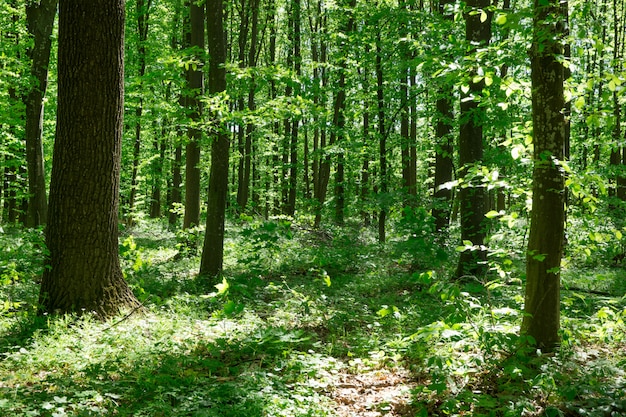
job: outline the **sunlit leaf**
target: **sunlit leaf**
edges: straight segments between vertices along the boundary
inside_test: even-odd
[[[227,278],[223,278],[222,281],[222,283],[216,284],[215,287],[218,291],[217,295],[222,295],[226,293],[227,292],[229,288],[229,284],[226,279]]]

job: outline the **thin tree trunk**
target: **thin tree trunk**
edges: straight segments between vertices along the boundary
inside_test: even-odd
[[[387,207],[384,201],[387,197],[388,189],[387,166],[387,138],[385,114],[384,87],[384,77],[382,65],[382,51],[380,33],[378,33],[376,43],[376,63],[377,89],[378,128],[379,132],[379,166],[380,171],[379,192],[382,196],[383,201],[380,205],[378,221],[378,241],[383,244],[386,240],[386,225]]]
[[[298,178],[298,140],[300,117],[294,117],[291,124],[291,128],[289,152],[290,153],[289,160],[289,188],[286,213],[291,216],[295,215]],[[301,51],[301,4],[300,0],[292,0],[293,24],[293,60],[295,77],[301,77],[301,64],[302,60]],[[300,93],[299,83],[296,83],[296,87],[294,93],[296,98]]]
[[[201,54],[197,54],[194,58],[198,63],[197,67],[190,66],[187,75],[188,84],[191,92],[187,102],[191,110],[191,125],[188,130],[188,142],[186,146],[185,185],[185,211],[183,223],[183,230],[199,225],[200,219],[200,181],[201,177],[200,164],[201,149],[199,144],[202,134],[201,130],[196,124],[200,123],[202,116],[202,105],[200,99],[204,93],[204,80],[202,67],[203,59]],[[193,0],[190,4],[191,46],[196,47],[198,51],[204,50],[204,5],[200,6]]]
[[[153,183],[151,193],[149,217],[153,219],[161,218],[162,214],[162,195],[161,191],[163,179],[163,162],[166,156],[167,142],[166,137],[167,139],[168,134],[165,122],[161,125],[161,133],[160,138],[155,136],[153,143],[154,152],[159,154],[159,157],[153,160],[152,173]]]
[[[433,205],[432,214],[435,220],[435,230],[442,235],[448,229],[453,202],[453,192],[451,187],[443,185],[452,181],[454,169],[453,157],[454,151],[452,132],[452,126],[454,118],[452,98],[453,94],[453,84],[439,86],[436,103],[435,150],[435,159],[433,193]],[[446,6],[454,2],[450,0],[440,0],[438,9],[447,23],[453,21],[453,15],[446,11]]]
[[[172,161],[171,172],[171,184],[169,188],[170,196],[168,200],[169,205],[168,223],[172,226],[176,224],[179,218],[179,212],[178,208],[182,201],[182,196],[181,187],[183,179],[181,170],[182,164],[182,145],[176,144],[174,151],[174,157]],[[179,133],[179,138],[183,135]]]
[[[36,227],[47,222],[47,203],[42,135],[43,131],[44,99],[48,82],[48,70],[52,41],[51,36],[57,9],[58,0],[43,0],[37,3],[26,3],[27,28],[33,39],[33,45],[29,53],[31,61],[31,74],[34,80],[34,85],[30,88],[25,101],[26,122],[25,126],[26,152],[28,169],[29,199],[27,223],[27,227]]]

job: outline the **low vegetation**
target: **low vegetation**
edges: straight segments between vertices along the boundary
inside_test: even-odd
[[[226,274],[216,287],[204,288],[195,277],[199,260],[193,244],[202,231],[174,234],[162,223],[142,221],[122,232],[120,253],[126,278],[144,306],[103,323],[95,320],[88,312],[80,316],[38,316],[36,309],[42,250],[42,231],[5,228],[0,235],[0,416],[252,416],[626,416],[626,270],[614,262],[608,228],[604,241],[570,232],[571,256],[563,270],[562,311],[562,345],[554,355],[538,355],[518,334],[523,302],[522,251],[525,239],[506,228],[494,234],[488,281],[450,281],[456,251],[438,249],[426,223],[418,218],[396,220],[397,235],[381,246],[371,232],[358,226],[313,230],[300,221],[280,217],[266,221],[245,217],[230,222],[226,245]]]

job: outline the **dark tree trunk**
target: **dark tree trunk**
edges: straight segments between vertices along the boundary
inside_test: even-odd
[[[314,152],[315,156],[313,174],[314,187],[313,194],[315,201],[315,212],[314,227],[318,228],[321,224],[323,206],[326,200],[327,188],[330,176],[330,168],[331,160],[329,154],[323,154],[327,145],[327,131],[324,123],[317,123],[314,139]],[[319,43],[319,51],[317,48],[318,43],[314,42],[312,46],[312,52],[315,52],[315,61],[319,62],[321,68],[315,67],[314,79],[319,81],[319,87],[315,92],[314,100],[316,105],[325,102],[325,92],[328,79],[328,73],[324,65],[327,61],[327,45],[321,32],[325,26],[326,18],[323,14],[321,0],[317,4],[317,19],[314,27],[312,23],[311,28],[315,27],[315,31],[318,35]],[[316,58],[319,53],[319,60]]]
[[[563,150],[566,139],[566,122],[562,111],[565,104],[563,86],[564,70],[560,59],[563,53],[562,39],[564,22],[560,0],[535,0],[533,19],[533,45],[531,51],[531,62],[534,160],[532,209],[526,271],[527,277],[524,308],[525,312],[521,332],[533,338],[539,348],[545,351],[551,351],[559,345],[560,299],[560,273],[564,228],[564,177],[559,164],[564,158]]]
[[[226,129],[216,115],[211,115],[215,120],[216,129],[211,144],[211,166],[210,171],[206,229],[200,268],[200,274],[206,277],[212,283],[221,272],[223,267],[225,213],[228,187],[229,149],[230,145]],[[226,40],[223,23],[223,0],[207,0],[208,33],[209,51],[211,57],[209,73],[209,93],[213,95],[226,91],[226,71],[224,67],[226,60]]]
[[[185,185],[185,211],[183,223],[184,230],[199,225],[200,220],[200,157],[201,153],[200,142],[202,134],[200,127],[195,125],[201,121],[202,109],[201,98],[204,92],[204,80],[202,66],[202,53],[198,53],[194,58],[199,64],[195,67],[191,66],[187,72],[187,80],[191,93],[187,100],[191,113],[191,125],[188,129],[188,142],[186,146]],[[193,0],[190,5],[191,45],[198,51],[204,51],[204,5],[200,6]]]
[[[58,101],[57,124],[50,192],[49,216],[46,233],[46,242],[49,253],[40,291],[40,309],[50,313],[93,312],[102,318],[117,314],[121,308],[140,306],[124,280],[118,258],[118,217],[124,85],[124,4],[123,0],[61,0],[59,17],[58,82]]]
[[[20,102],[24,100],[19,96],[16,86],[11,85],[8,89],[8,95],[9,107],[11,111],[11,117],[7,127],[5,127],[15,139],[13,143],[8,146],[8,151],[5,156],[4,179],[3,185],[4,191],[4,206],[3,217],[10,223],[16,223],[20,217],[21,195],[20,189],[22,185],[20,178],[21,164],[23,160],[21,147],[17,149],[18,138],[17,126],[22,124],[24,115],[20,108]],[[20,17],[17,13],[17,2],[14,0],[10,0],[9,4],[14,10],[11,16],[12,25],[12,29],[2,34],[5,37],[8,44],[13,44],[18,51],[15,57],[19,60],[22,56],[19,52],[21,36],[17,29]],[[5,115],[3,120],[7,118]]]
[[[435,148],[435,159],[433,193],[433,205],[432,214],[435,220],[435,230],[439,233],[445,232],[449,226],[451,211],[453,203],[453,192],[451,187],[444,187],[444,184],[452,181],[454,172],[452,127],[454,118],[452,98],[453,94],[453,85],[449,84],[439,86],[436,102],[436,114],[435,135],[436,139]],[[445,6],[454,2],[450,0],[440,0],[438,9],[448,23],[453,21],[453,15],[445,10]]]
[[[403,201],[404,207],[411,207],[415,205],[416,201],[416,179],[412,156],[412,152],[415,148],[415,144],[412,140],[411,133],[411,125],[412,93],[410,88],[411,72],[410,68],[411,64],[412,54],[407,43],[402,45],[402,57],[406,64],[401,64],[399,81],[400,83],[400,98],[401,102],[400,119],[401,153],[402,177],[403,190],[405,194]],[[409,29],[408,18],[402,20],[399,31],[400,38],[406,38],[409,34]],[[406,1],[402,1],[400,5],[408,16],[410,8]]]
[[[435,220],[435,230],[440,233],[446,231],[449,225],[453,198],[453,193],[451,187],[443,185],[453,180],[454,169],[453,160],[453,153],[452,122],[454,117],[451,99],[448,95],[451,91],[442,88],[439,92],[440,95],[436,102],[437,114],[436,131],[435,158],[434,189],[434,196],[432,213]]]
[[[340,43],[339,47],[343,52],[343,57],[338,61],[339,74],[333,107],[333,129],[331,130],[328,145],[332,146],[336,143],[342,141],[344,136],[346,96],[347,48],[345,39],[339,37]],[[321,222],[321,211],[326,200],[328,185],[330,178],[330,166],[331,164],[330,155],[324,155],[319,170],[318,197],[318,212],[316,213],[315,226],[318,227]],[[343,163],[344,156],[340,153],[338,157],[338,164],[336,172],[336,177],[335,196],[337,200],[335,210],[335,219],[340,225],[343,221],[344,213],[344,187],[343,189],[344,173]],[[354,14],[355,0],[350,0],[347,4],[349,16],[347,21],[341,31],[346,35],[354,30]],[[326,46],[322,46],[322,61],[325,62]],[[325,145],[320,145],[320,150],[324,151]],[[325,81],[321,82],[324,86]]]
[[[149,21],[149,16],[152,0],[136,0],[137,28],[137,36],[138,40],[137,49],[137,57],[139,65],[138,72],[140,90],[142,87],[146,71],[146,42],[148,37]],[[134,213],[138,187],[138,179],[140,161],[143,106],[143,99],[140,95],[135,112],[135,133],[133,151],[130,197],[129,200],[129,219],[131,224],[134,220]]]
[[[182,198],[181,185],[183,180],[181,171],[182,163],[182,145],[178,144],[174,150],[174,157],[172,161],[171,173],[172,177],[170,187],[168,188],[170,195],[168,202],[169,211],[168,218],[168,223],[171,225],[175,225],[179,218],[178,207],[182,202]]]
[[[239,165],[238,186],[237,199],[238,207],[242,212],[246,210],[250,196],[253,138],[255,127],[253,123],[247,123],[241,132],[243,136],[239,149],[241,156]],[[255,67],[257,59],[259,0],[250,0],[249,5],[249,9],[246,14],[250,13],[250,44],[248,52],[247,67]],[[256,83],[254,73],[250,81],[250,85],[248,92],[247,107],[249,111],[254,111],[256,107],[255,98]],[[244,65],[244,58],[245,44],[240,43],[240,57],[241,65]],[[239,36],[244,36],[241,32]]]
[[[162,195],[161,191],[163,179],[163,162],[166,156],[167,141],[166,138],[168,134],[166,127],[166,121],[164,121],[161,127],[161,133],[160,137],[155,137],[153,141],[153,146],[154,152],[159,154],[159,157],[154,159],[152,163],[152,185],[149,217],[153,219],[161,218],[162,214]]]
[[[461,185],[459,195],[461,226],[461,242],[471,242],[473,249],[461,252],[455,277],[474,276],[481,278],[487,272],[486,259],[486,250],[484,246],[486,233],[484,221],[487,210],[486,201],[486,194],[482,184],[470,181]],[[463,180],[472,168],[480,166],[483,158],[483,111],[479,106],[479,98],[485,85],[484,81],[475,82],[470,75],[469,90],[462,98],[460,108],[462,122],[460,126],[459,143],[459,177]],[[476,45],[485,45],[489,43],[491,36],[491,22],[492,12],[487,9],[491,4],[491,0],[472,0],[467,2],[469,10],[466,14],[466,40],[472,44],[475,51]],[[487,13],[487,19],[483,20],[483,13],[475,13],[479,9]]]
[[[287,199],[286,213],[291,216],[295,215],[298,178],[298,140],[300,117],[293,117],[291,124],[291,129],[289,149],[289,189]],[[293,24],[293,58],[294,72],[296,77],[301,77],[301,64],[302,60],[301,51],[301,21],[301,4],[300,0],[292,0]],[[294,94],[297,97],[300,93],[299,83],[296,83]]]
[[[369,227],[371,223],[371,214],[367,207],[371,192],[370,175],[370,148],[371,144],[370,113],[371,100],[367,99],[363,101],[363,117],[362,121],[363,127],[363,160],[361,166],[361,174],[359,195],[361,199],[361,208],[360,213],[364,227]],[[370,82],[370,73],[368,67],[366,66],[359,70],[364,88],[364,96],[369,98],[371,93],[369,88]]]
[[[245,172],[246,150],[245,146],[246,136],[246,127],[243,121],[238,124],[237,139],[237,146],[239,154],[239,160],[237,174],[237,209],[244,213],[248,197],[249,178],[245,180]],[[250,23],[249,8],[245,0],[240,0],[239,5],[239,12],[238,51],[238,64],[240,69],[243,70],[246,68],[246,48]],[[244,112],[246,104],[243,93],[237,101],[237,107],[239,112]]]
[[[347,21],[342,31],[346,36],[341,41],[341,48],[343,51],[339,66],[341,72],[338,87],[341,91],[340,106],[335,108],[334,121],[334,125],[337,131],[335,141],[332,137],[335,133],[331,131],[331,145],[337,142],[343,142],[345,137],[345,129],[346,119],[345,115],[346,103],[346,74],[348,70],[348,65],[347,61],[350,45],[346,40],[355,29],[355,16],[356,0],[348,0],[346,4]],[[337,163],[335,181],[335,222],[339,225],[343,225],[345,221],[345,153],[340,149],[337,155]]]
[[[3,185],[4,193],[3,218],[9,223],[16,223],[19,215],[18,209],[17,194],[17,167],[8,155],[5,159],[7,165],[4,170],[4,180]]]
[[[614,142],[610,157],[610,163],[616,174],[615,195],[622,202],[626,201],[626,175],[624,168],[625,149],[623,145],[623,136],[621,127],[622,111],[621,95],[616,88],[613,92],[614,110],[614,124],[613,135]],[[612,62],[614,75],[622,73],[623,69],[624,29],[619,10],[624,10],[623,2],[618,3],[618,0],[613,0],[613,27],[614,31],[613,38],[613,58]],[[620,209],[623,209],[620,203]]]
[[[33,45],[29,53],[31,61],[31,74],[33,78],[33,83],[26,97],[25,103],[26,119],[25,130],[27,163],[28,167],[29,199],[27,223],[27,227],[36,227],[47,222],[47,203],[42,135],[43,131],[44,99],[48,82],[48,68],[50,59],[52,30],[57,9],[58,0],[43,0],[39,3],[27,2],[26,13],[28,30],[33,38]]]
[[[378,34],[376,44],[376,64],[377,86],[377,99],[378,119],[379,141],[379,163],[380,174],[379,191],[382,196],[382,202],[380,206],[378,221],[378,239],[380,243],[386,242],[386,225],[387,207],[384,201],[387,197],[388,189],[387,166],[387,140],[384,93],[384,80],[382,64],[382,51],[380,34]]]

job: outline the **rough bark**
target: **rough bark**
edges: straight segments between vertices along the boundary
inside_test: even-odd
[[[47,222],[47,204],[44,157],[43,152],[43,129],[44,99],[48,82],[48,70],[52,41],[51,36],[57,9],[58,0],[43,0],[39,2],[27,2],[26,6],[27,28],[33,39],[33,45],[29,53],[31,61],[31,75],[33,79],[33,84],[27,94],[25,101],[26,122],[25,126],[26,152],[28,171],[29,197],[27,227],[36,227]]]
[[[471,242],[474,249],[461,252],[456,272],[456,277],[470,276],[483,277],[487,270],[486,259],[487,252],[484,247],[486,232],[485,227],[486,199],[485,190],[481,184],[470,180],[461,185],[459,192],[461,235],[462,242]],[[469,86],[469,91],[463,95],[460,106],[461,120],[459,139],[459,177],[464,179],[471,169],[479,166],[483,158],[483,111],[478,105],[485,85],[484,81],[475,82],[470,75]],[[491,36],[491,22],[492,12],[487,9],[491,4],[491,0],[472,0],[467,2],[468,10],[466,14],[466,40],[473,45],[485,45],[489,43]],[[488,16],[484,21],[483,12]]]
[[[435,159],[433,193],[433,205],[432,214],[435,220],[435,230],[439,233],[446,231],[449,225],[451,212],[453,201],[453,192],[451,187],[443,187],[444,184],[452,181],[454,169],[453,156],[454,151],[452,133],[452,123],[454,119],[453,106],[452,100],[453,94],[452,92],[453,86],[449,84],[439,86],[436,100],[435,135],[436,139],[435,146]],[[451,0],[440,0],[438,9],[440,14],[442,14],[445,20],[451,22],[453,19],[453,15],[446,12],[446,5],[451,4]]]
[[[123,278],[118,257],[118,217],[124,82],[123,64],[124,60],[124,0],[61,0],[59,13],[58,94],[57,126],[50,191],[49,216],[46,233],[46,242],[49,253],[40,291],[40,310],[51,313],[92,312],[103,318],[116,314],[122,307],[135,307],[139,305]]]
[[[205,277],[212,283],[221,272],[223,267],[224,241],[224,226],[228,186],[229,152],[230,145],[227,132],[218,118],[218,115],[211,115],[215,120],[216,129],[211,144],[211,162],[207,211],[206,230],[201,260],[200,275]],[[209,94],[216,94],[226,91],[226,71],[224,67],[226,60],[226,40],[223,23],[223,0],[208,0],[207,3],[208,35],[209,50],[211,58],[209,72]]]
[[[558,163],[562,161],[566,130],[563,109],[565,104],[563,88],[564,70],[559,58],[563,55],[562,34],[564,23],[559,0],[544,1],[535,0],[533,19],[534,32],[531,59],[534,161],[533,178],[533,197],[530,232],[527,255],[525,302],[525,313],[521,331],[535,340],[538,346],[545,351],[553,350],[559,344],[560,298],[560,273],[564,228],[564,177]]]

